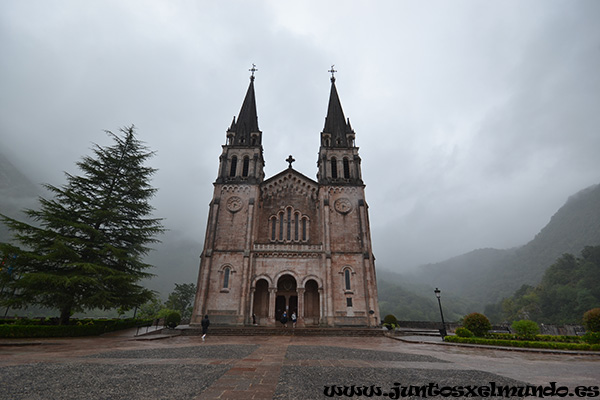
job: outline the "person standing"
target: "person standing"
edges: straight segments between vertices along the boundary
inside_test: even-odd
[[[205,315],[203,319],[201,320],[202,334],[202,340],[206,340],[205,339],[210,322],[208,316],[209,315]]]
[[[280,321],[285,328],[287,328],[287,321],[288,323],[287,313],[288,312],[284,311],[282,316],[280,320]]]
[[[296,326],[297,320],[297,316],[295,311],[293,311],[291,317],[292,325],[293,323],[293,328],[297,327]]]

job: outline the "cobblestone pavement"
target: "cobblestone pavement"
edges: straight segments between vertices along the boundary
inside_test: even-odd
[[[577,386],[600,386],[600,355],[584,355],[505,351],[479,348],[448,346],[432,343],[408,343],[384,337],[367,338],[282,336],[214,337],[209,335],[205,341],[196,336],[181,336],[157,340],[134,340],[129,332],[111,336],[84,338],[5,341],[0,342],[0,399],[242,399],[328,399],[326,388],[333,386],[382,387],[381,395],[372,398],[389,398],[392,387],[435,384],[440,386],[489,385],[491,381],[499,385],[547,385],[553,381],[574,391]],[[343,394],[333,398],[349,398]]]

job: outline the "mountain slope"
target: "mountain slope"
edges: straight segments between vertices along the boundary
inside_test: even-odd
[[[495,303],[515,292],[523,284],[535,285],[540,281],[545,270],[559,257],[565,253],[578,254],[587,245],[592,246],[600,244],[600,185],[594,185],[575,194],[557,211],[546,226],[538,233],[534,239],[522,247],[507,250],[487,249],[477,250],[440,263],[427,265],[420,268],[418,274],[419,280],[443,288],[467,299],[482,304]]]

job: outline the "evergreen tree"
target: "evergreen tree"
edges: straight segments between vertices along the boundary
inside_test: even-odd
[[[184,284],[179,284],[175,283],[175,289],[169,294],[168,299],[165,305],[168,308],[179,312],[183,319],[190,319],[193,309],[193,303],[196,292],[196,287],[194,283]]]
[[[143,278],[153,276],[146,271],[152,266],[141,260],[150,251],[148,245],[158,241],[155,237],[164,230],[160,219],[150,217],[154,208],[148,203],[157,191],[148,182],[156,170],[144,164],[154,154],[135,137],[134,126],[121,129],[121,135],[106,131],[115,143],[110,147],[93,146],[93,156],[86,156],[76,164],[84,175],[77,176],[66,173],[67,183],[60,187],[44,185],[55,196],[51,200],[40,198],[40,210],[25,209],[26,215],[34,221],[36,226],[0,214],[0,219],[13,232],[16,243],[0,243],[0,250],[4,259],[9,260],[12,273],[3,290],[0,299],[5,306],[20,308],[35,304],[60,310],[61,323],[68,323],[71,313],[94,308],[109,309],[119,307],[127,309],[143,304],[152,297],[152,292],[137,283]]]

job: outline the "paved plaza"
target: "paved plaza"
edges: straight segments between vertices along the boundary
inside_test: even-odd
[[[124,399],[318,399],[331,398],[325,390],[333,386],[381,387],[381,395],[372,398],[390,398],[392,387],[435,384],[442,386],[489,385],[491,381],[498,385],[547,385],[552,381],[573,391],[578,386],[600,386],[600,355],[529,352],[453,346],[430,342],[421,343],[401,341],[386,337],[229,336],[216,337],[209,335],[205,341],[196,336],[180,336],[155,340],[136,340],[130,330],[109,336],[87,338],[20,340],[1,340],[0,345],[0,399]],[[350,398],[343,394],[332,398]]]

